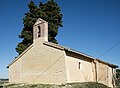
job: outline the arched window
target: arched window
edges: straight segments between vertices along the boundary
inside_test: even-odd
[[[41,28],[42,27],[38,26],[38,37],[41,37]]]

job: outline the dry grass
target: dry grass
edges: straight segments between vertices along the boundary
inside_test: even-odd
[[[84,83],[74,83],[62,85],[57,85],[43,84],[32,84],[34,85],[30,84],[29,85],[27,84],[15,84],[3,85],[5,86],[0,88],[109,88],[111,87],[107,87],[107,86],[100,83],[90,82],[86,82]]]

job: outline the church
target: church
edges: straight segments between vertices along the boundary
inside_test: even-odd
[[[33,44],[31,45],[16,58],[6,67],[9,69],[9,83],[25,83],[48,84],[62,84],[80,82],[97,82],[102,83],[110,87],[114,88],[115,84],[115,78],[116,68],[119,67],[115,65],[90,56],[81,52],[74,50],[70,48],[66,47],[56,44],[49,42],[48,41],[48,22],[40,18],[39,18],[33,26]]]

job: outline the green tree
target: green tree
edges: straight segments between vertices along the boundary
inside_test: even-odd
[[[120,79],[120,69],[116,69],[116,78],[119,79]]]
[[[117,88],[120,88],[120,68],[116,69],[116,84]]]
[[[19,43],[16,48],[16,51],[20,54],[29,46],[33,43],[33,26],[37,19],[40,18],[41,18],[47,21],[48,23],[48,40],[49,42],[58,43],[56,39],[55,38],[58,33],[59,26],[60,27],[64,26],[62,24],[62,17],[63,15],[61,14],[61,10],[57,3],[53,0],[49,0],[49,1],[43,4],[41,1],[39,4],[39,6],[36,6],[33,1],[30,1],[29,5],[28,3],[29,11],[30,12],[25,13],[25,18],[24,16],[23,21],[24,27],[20,35],[19,34],[19,38],[22,38],[22,42]]]

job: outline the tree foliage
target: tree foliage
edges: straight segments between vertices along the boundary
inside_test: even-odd
[[[116,69],[116,84],[117,88],[120,88],[120,68]]]
[[[116,69],[116,78],[119,79],[120,79],[120,69]]]
[[[29,5],[28,3],[29,10],[26,14],[25,12],[25,18],[24,16],[23,21],[24,27],[20,35],[19,34],[19,38],[22,38],[23,39],[22,42],[19,43],[16,48],[16,51],[20,54],[29,46],[33,43],[33,26],[37,19],[40,18],[41,18],[47,21],[49,26],[48,27],[48,40],[49,42],[58,43],[56,39],[55,38],[58,33],[59,26],[60,27],[64,26],[62,24],[62,17],[63,15],[61,14],[61,10],[57,3],[53,0],[49,0],[49,1],[43,4],[41,1],[39,4],[39,6],[36,6],[33,1],[30,1]]]

